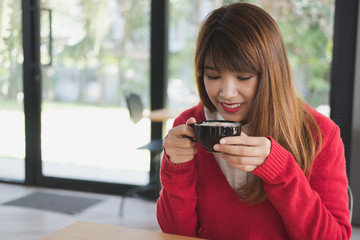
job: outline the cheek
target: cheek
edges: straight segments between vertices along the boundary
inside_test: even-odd
[[[249,95],[248,97],[251,101],[252,103],[254,101],[256,93],[255,91],[252,91]]]
[[[212,99],[216,94],[216,89],[214,85],[216,85],[208,81],[204,81],[205,88],[206,92],[210,99],[211,101]]]
[[[254,101],[257,93],[257,88],[254,88],[252,95],[252,101]]]
[[[247,86],[246,96],[248,100],[249,101],[253,102],[255,98],[257,90],[257,83],[257,82],[250,85]]]

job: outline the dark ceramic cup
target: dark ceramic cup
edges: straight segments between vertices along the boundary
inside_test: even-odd
[[[242,126],[241,122],[228,121],[220,120],[208,120],[206,121],[200,121],[189,125],[194,129],[195,133],[195,137],[193,140],[198,142],[200,146],[204,148],[209,152],[215,152],[213,146],[219,142],[221,138],[231,136],[239,136],[241,133],[241,126]]]

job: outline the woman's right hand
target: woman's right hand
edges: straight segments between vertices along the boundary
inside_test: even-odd
[[[187,120],[186,124],[179,125],[169,130],[167,137],[164,139],[163,144],[164,150],[167,155],[172,163],[177,164],[183,163],[192,160],[197,151],[195,144],[190,138],[196,137],[192,128],[188,125],[196,122],[195,118],[192,117]]]

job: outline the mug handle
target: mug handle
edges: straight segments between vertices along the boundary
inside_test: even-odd
[[[184,136],[184,137],[189,139],[194,142],[197,142],[197,139],[192,137],[186,136]],[[195,132],[195,124],[194,123],[192,124],[187,125],[190,126]]]

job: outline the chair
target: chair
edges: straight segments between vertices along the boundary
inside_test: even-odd
[[[348,189],[349,203],[350,219],[350,224],[352,220],[353,210],[353,196],[352,191],[350,187],[350,185],[348,185]]]
[[[130,94],[126,96],[126,101],[129,112],[130,118],[135,125],[138,121],[139,121],[144,117],[143,113],[144,109],[140,96],[136,94],[130,93]],[[158,153],[162,152],[162,139],[153,139],[151,142],[143,146],[138,148],[139,149],[147,149],[151,151],[151,152]]]
[[[160,181],[159,180],[160,155],[163,149],[162,144],[162,139],[153,139],[147,144],[138,148],[139,149],[146,149],[150,151],[155,154],[152,159],[159,167],[155,168],[155,174],[150,179],[149,184],[145,186],[141,186],[132,188],[124,193],[121,200],[120,205],[120,216],[123,217],[124,202],[126,197],[134,197],[151,200],[156,200],[161,187]],[[131,94],[126,95],[126,101],[129,112],[130,118],[135,125],[139,121],[144,117],[143,112],[144,108],[141,99],[139,95],[133,93],[129,93]]]

